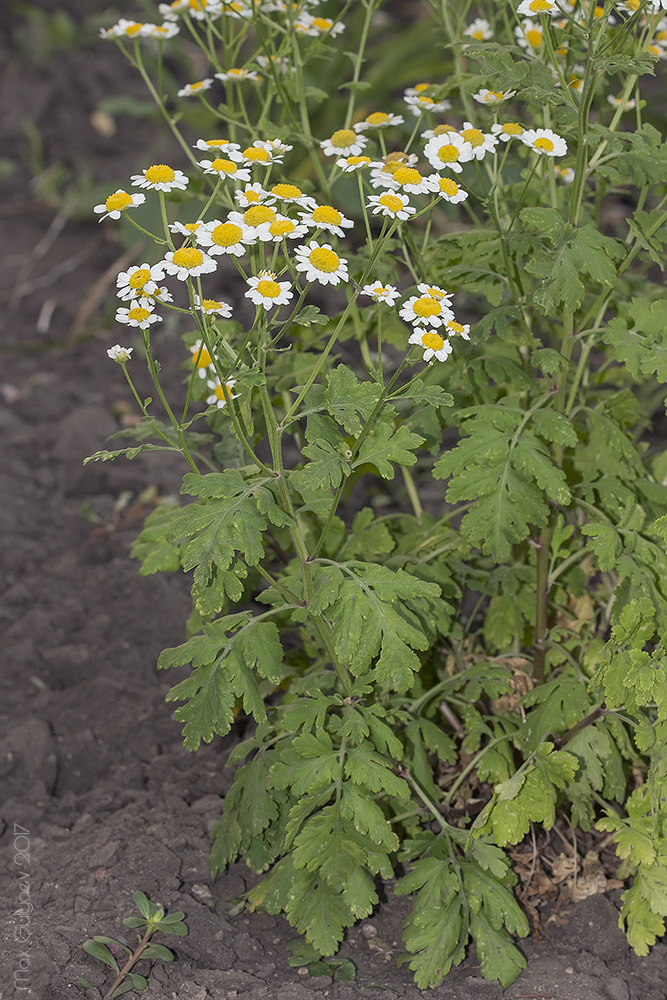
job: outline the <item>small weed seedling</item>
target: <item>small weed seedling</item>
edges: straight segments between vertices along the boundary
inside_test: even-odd
[[[109,967],[117,974],[105,996],[105,1000],[113,1000],[132,990],[143,991],[149,986],[146,977],[132,971],[139,961],[145,959],[151,960],[158,959],[169,962],[174,960],[174,953],[168,948],[151,940],[154,934],[159,931],[165,934],[184,936],[189,932],[183,920],[184,912],[178,911],[166,916],[162,907],[151,902],[143,892],[135,892],[132,898],[141,916],[126,918],[122,923],[129,928],[142,928],[143,934],[138,933],[139,941],[137,947],[133,950],[126,944],[108,936],[95,936],[82,944],[83,950]],[[128,957],[121,969],[115,956],[124,953]],[[92,984],[83,979],[79,979],[80,984],[88,988],[94,988]]]

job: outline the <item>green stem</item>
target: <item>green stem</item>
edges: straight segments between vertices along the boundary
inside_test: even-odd
[[[150,343],[150,332],[148,328],[142,328],[141,333],[146,353],[147,362],[152,379],[164,408],[177,434],[180,445],[185,458],[193,471],[198,474],[199,470],[191,455],[185,439],[183,428],[176,418],[166,398],[162,389],[158,374],[158,368],[152,355]]]

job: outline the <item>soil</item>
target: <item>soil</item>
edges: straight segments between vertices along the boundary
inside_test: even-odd
[[[242,863],[213,883],[208,873],[209,834],[232,776],[224,762],[235,733],[190,756],[181,746],[180,729],[162,698],[173,679],[156,674],[157,652],[181,641],[189,608],[188,581],[179,575],[142,578],[127,553],[138,526],[136,500],[148,486],[164,494],[177,492],[183,469],[169,458],[82,466],[82,458],[100,448],[118,425],[119,404],[128,401],[121,373],[105,356],[117,336],[102,303],[96,306],[89,291],[124,253],[110,226],[59,212],[57,199],[42,192],[55,163],[64,165],[76,180],[85,166],[95,183],[122,182],[139,164],[136,121],[118,116],[115,135],[103,135],[90,121],[99,100],[113,93],[142,93],[113,47],[96,42],[57,50],[36,63],[28,45],[14,47],[20,17],[4,5],[0,12],[2,149],[9,164],[0,211],[2,290],[0,405],[1,479],[0,534],[4,662],[0,708],[2,895],[8,916],[1,924],[0,1000],[29,995],[50,1000],[100,997],[110,982],[105,970],[81,950],[82,941],[95,934],[123,936],[122,919],[132,913],[131,893],[139,889],[171,911],[184,910],[190,935],[175,940],[176,962],[152,966],[148,1000],[198,1000],[240,997],[244,1000],[341,1000],[432,997],[436,1000],[551,1000],[665,1000],[667,945],[660,942],[644,960],[633,955],[618,927],[618,893],[594,896],[561,910],[540,939],[521,942],[529,968],[508,991],[482,980],[474,954],[438,988],[424,994],[415,987],[408,969],[397,965],[406,901],[389,895],[370,919],[351,931],[340,952],[358,967],[356,983],[308,977],[289,967],[287,943],[297,936],[284,920],[259,913],[232,915],[232,903],[255,879]],[[26,138],[26,120],[40,138],[42,160],[37,181]],[[102,3],[60,2],[77,23]],[[164,380],[178,385],[180,360],[172,359],[164,343]],[[141,146],[157,156],[170,140],[157,134]],[[129,490],[134,500],[119,513],[119,501]],[[83,990],[78,977],[88,979],[97,989]]]

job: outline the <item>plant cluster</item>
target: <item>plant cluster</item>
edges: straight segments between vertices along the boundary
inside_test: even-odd
[[[181,453],[188,466],[181,491],[190,502],[158,504],[132,549],[144,572],[191,571],[193,608],[185,643],[160,654],[159,668],[193,668],[169,693],[190,749],[227,732],[241,715],[257,725],[228,758],[238,768],[213,840],[211,871],[221,872],[240,855],[264,878],[247,894],[247,906],[284,914],[318,956],[334,956],[346,929],[372,912],[382,879],[413,901],[405,927],[406,958],[420,988],[438,985],[474,941],[484,976],[509,985],[525,965],[512,939],[529,931],[506,849],[566,809],[576,826],[610,832],[627,878],[620,921],[639,955],[663,935],[667,904],[667,812],[664,789],[667,748],[667,458],[644,438],[667,381],[667,305],[660,279],[667,229],[667,148],[641,87],[667,55],[667,20],[657,0],[525,0],[479,5],[424,4],[424,20],[396,40],[377,0],[347,5],[329,18],[313,2],[179,0],[159,6],[164,24],[123,21],[103,31],[137,68],[180,147],[180,164],[148,164],[94,209],[107,226],[122,217],[153,240],[145,260],[118,275],[118,321],[138,334],[133,347],[111,347],[143,415],[129,447],[92,456],[101,461],[157,448]],[[155,354],[174,349],[158,336],[167,313],[183,318],[187,376],[182,400],[166,399]],[[404,54],[426,39],[440,69],[435,83],[397,77],[414,71]],[[145,358],[164,417],[140,394],[130,373],[132,351]],[[201,78],[175,81],[168,54],[182,44]],[[389,50],[392,73],[374,72]]]

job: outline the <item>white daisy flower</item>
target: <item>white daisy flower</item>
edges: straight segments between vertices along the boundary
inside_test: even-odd
[[[207,381],[206,386],[213,391],[206,399],[207,404],[211,405],[215,405],[219,408],[223,408],[230,399],[238,398],[239,394],[234,394],[232,390],[238,380],[230,379],[223,385],[218,377]]]
[[[278,57],[274,55],[270,56],[262,55],[256,55],[256,61],[262,69],[269,70],[271,66],[278,72],[282,74],[289,72],[292,68],[289,61],[286,57]]]
[[[282,163],[285,155],[288,151],[292,150],[293,146],[283,144],[277,139],[272,140],[256,140],[253,145],[241,151],[241,155],[244,161],[249,164],[269,165],[275,163]]]
[[[130,194],[119,188],[115,193],[109,196],[104,203],[94,206],[93,211],[98,214],[104,213],[99,220],[100,222],[107,218],[116,220],[120,218],[121,214],[127,209],[137,207],[145,202],[146,196],[140,193]]]
[[[336,285],[341,281],[347,281],[349,276],[347,262],[338,256],[329,244],[320,244],[313,239],[309,244],[297,247],[295,251],[296,265],[296,270],[305,273],[306,282],[318,281],[322,284]]]
[[[444,363],[453,350],[449,340],[445,339],[437,332],[433,330],[415,330],[410,337],[408,341],[409,344],[416,344],[424,348],[423,361],[429,361],[433,358]]]
[[[459,133],[464,140],[472,146],[474,157],[478,160],[482,160],[487,152],[493,153],[498,145],[498,139],[492,134],[484,133],[469,122],[465,122]]]
[[[337,130],[327,139],[320,142],[320,146],[325,156],[336,156],[340,157],[357,156],[361,154],[368,141],[366,137],[357,133],[352,129],[343,128]]]
[[[528,17],[537,16],[545,14],[549,14],[555,16],[561,16],[561,11],[554,0],[522,0],[517,9],[517,14]]]
[[[375,195],[369,196],[367,206],[368,208],[372,208],[372,214],[385,216],[402,220],[406,220],[412,215],[416,213],[416,209],[409,204],[409,197],[395,191],[388,191],[380,195]]]
[[[258,239],[262,242],[273,242],[278,243],[286,239],[302,238],[308,234],[308,227],[302,223],[298,223],[286,216],[277,213],[273,221],[261,223],[257,225],[255,231]]]
[[[239,144],[223,139],[215,139],[207,140],[199,138],[193,147],[206,152],[224,153],[226,157],[235,161],[240,162],[242,158],[240,152],[241,148]]]
[[[394,190],[401,190],[408,194],[421,194],[428,193],[430,185],[428,178],[422,175],[419,170],[402,162],[397,169],[390,175],[390,187]]]
[[[179,234],[189,238],[193,238],[199,228],[204,225],[203,220],[197,220],[196,222],[190,223],[185,223],[175,222],[169,225],[169,230],[173,233]]]
[[[314,198],[305,194],[302,190],[295,185],[287,183],[278,183],[270,189],[269,196],[267,200],[271,205],[278,201],[283,201],[289,204],[296,204],[304,208],[308,209],[316,207],[316,202]]]
[[[557,164],[554,164],[554,171],[556,179],[567,185],[571,184],[574,180],[575,176],[575,172],[573,168],[569,167],[561,167]]]
[[[238,213],[230,213],[226,222],[212,220],[206,223],[197,231],[196,238],[198,245],[206,248],[210,255],[231,254],[238,257],[245,255],[248,247],[256,242],[254,230],[243,223],[243,217]]]
[[[427,95],[404,96],[404,101],[408,106],[413,115],[419,116],[426,112],[437,113],[443,112],[451,109],[451,102],[445,99],[437,100]]]
[[[418,284],[417,289],[424,295],[442,302],[450,307],[453,294],[438,286],[429,285],[426,281]]]
[[[449,307],[448,299],[439,300],[427,294],[420,296],[411,296],[404,304],[399,312],[400,317],[413,326],[423,325],[421,324],[439,327],[444,321],[454,318],[454,314]]]
[[[433,192],[437,194],[446,201],[453,204],[459,203],[467,199],[468,193],[457,184],[452,178],[446,177],[442,177],[436,174],[431,177],[433,183],[431,188]]]
[[[198,165],[203,169],[204,173],[222,178],[230,178],[235,180],[250,181],[250,170],[238,167],[236,162],[231,159],[220,157],[213,160],[206,159],[198,161]]]
[[[187,177],[181,170],[175,170],[166,164],[154,164],[147,168],[140,174],[132,175],[130,179],[134,186],[165,192],[169,192],[173,190],[185,190],[189,182]]]
[[[481,89],[477,93],[472,95],[473,99],[482,104],[494,105],[510,99],[517,93],[513,90],[501,92],[485,89]]]
[[[362,121],[356,123],[352,126],[355,133],[360,133],[370,129],[379,129],[387,127],[391,125],[399,125],[404,123],[405,119],[400,115],[383,112],[373,112]]]
[[[462,163],[471,161],[474,157],[474,148],[460,133],[449,132],[429,139],[424,149],[424,154],[436,171],[446,168],[458,173],[462,171]]]
[[[185,281],[191,277],[196,277],[205,273],[212,273],[218,268],[214,259],[195,247],[182,247],[174,251],[167,252],[164,260],[160,262],[159,266],[165,273],[175,275],[178,280]]]
[[[191,18],[202,21],[207,19],[219,16],[222,11],[222,0],[174,0],[170,4],[163,3],[158,5],[158,9],[165,19],[170,19],[173,17],[177,17],[179,13],[187,13]]]
[[[240,82],[245,80],[249,80],[253,82],[260,82],[261,78],[257,72],[252,70],[247,70],[243,68],[234,67],[222,73],[216,73],[214,77],[223,82]]]
[[[153,312],[151,308],[140,304],[135,304],[128,308],[121,308],[117,309],[115,316],[116,321],[131,327],[145,329],[154,323],[162,321],[162,317]]]
[[[214,373],[210,370],[213,366],[213,361],[211,356],[205,343],[202,339],[198,339],[194,345],[190,348],[192,365],[197,369],[197,375],[201,378],[205,378]]]
[[[212,85],[214,81],[210,78],[206,78],[191,84],[187,84],[177,92],[177,96],[184,97],[195,96],[208,90]]]
[[[325,230],[334,234],[340,237],[344,237],[344,229],[352,228],[354,224],[352,220],[347,219],[342,213],[332,206],[328,205],[318,205],[310,211],[305,213],[298,213],[303,225]]]
[[[515,122],[510,122],[502,124],[495,123],[491,127],[491,132],[498,137],[501,141],[506,142],[512,139],[521,138],[526,131],[523,126]]]
[[[384,285],[378,280],[370,284],[363,286],[359,293],[365,295],[372,297],[375,302],[379,303],[383,302],[390,306],[394,305],[400,294],[394,285]]]
[[[248,207],[252,205],[260,204],[269,198],[269,192],[264,189],[259,183],[253,183],[252,185],[248,185],[244,188],[234,192],[234,197],[241,207]]]
[[[565,155],[567,151],[567,143],[564,139],[549,129],[529,129],[524,131],[520,138],[523,143],[528,146],[539,154],[553,157]]]
[[[232,315],[232,308],[226,301],[205,298],[201,299],[195,292],[194,297],[194,303],[196,308],[206,315],[213,316],[219,316],[228,320]]]
[[[529,19],[524,19],[521,26],[515,27],[514,32],[518,45],[525,50],[533,53],[541,48],[542,42],[542,25]]]
[[[335,160],[337,166],[344,172],[352,172],[361,169],[370,165],[372,161],[371,161],[370,157],[364,156],[350,156]]]
[[[313,37],[319,35],[328,34],[334,37],[341,33],[345,30],[345,25],[341,22],[335,22],[330,18],[314,16],[307,12],[301,11],[294,22],[294,28],[295,32]]]
[[[159,290],[158,281],[164,277],[163,273],[158,267],[152,267],[147,262],[141,265],[131,267],[126,271],[120,272],[117,277],[117,295],[122,301],[136,299],[148,295],[152,295]]]
[[[625,112],[636,109],[636,99],[628,99],[624,101],[622,98],[611,95],[608,95],[606,99],[607,101],[612,107],[617,108],[622,107]]]
[[[116,24],[107,29],[100,29],[100,36],[106,39],[121,38],[119,37],[137,38],[144,37],[146,25],[142,22],[138,22],[131,20],[121,18]]]
[[[124,364],[128,362],[133,351],[133,348],[122,347],[121,345],[117,344],[107,350],[108,357],[120,364]]]
[[[276,274],[269,270],[261,270],[257,276],[253,276],[248,279],[249,290],[245,292],[245,297],[249,298],[256,306],[262,306],[267,311],[276,306],[287,304],[293,297],[290,281],[280,282],[276,280]]]
[[[418,157],[414,154],[397,156],[391,153],[388,157],[381,161],[373,161],[370,165],[370,181],[372,186],[376,188],[390,188],[397,189],[398,185],[394,184],[392,179],[394,174],[402,165],[407,166],[412,166],[418,161]]]
[[[469,324],[463,325],[452,319],[449,319],[443,325],[443,333],[445,333],[449,336],[459,336],[468,341],[470,340],[469,334],[470,328]]]
[[[240,225],[256,230],[260,226],[269,224],[277,220],[278,214],[275,209],[266,204],[252,204],[247,207],[243,213],[233,212],[228,217],[228,221],[233,221]]]
[[[180,33],[180,28],[175,22],[166,22],[161,25],[151,24],[144,25],[145,31],[145,37],[160,41],[168,40]]]
[[[493,34],[488,21],[482,18],[476,18],[471,23],[464,31],[463,34],[472,38],[478,41],[483,41],[493,39]]]

